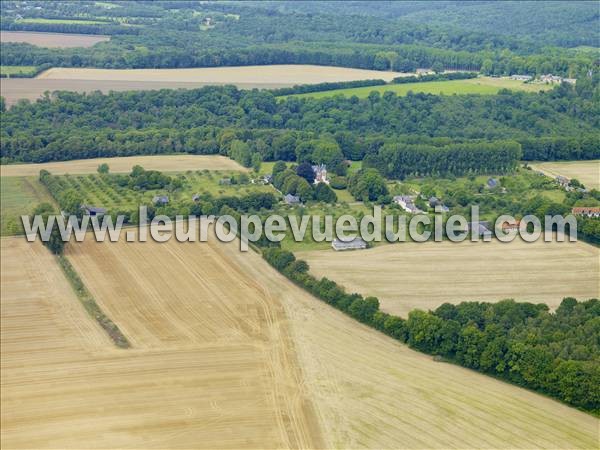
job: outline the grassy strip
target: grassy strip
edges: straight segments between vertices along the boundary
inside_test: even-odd
[[[87,289],[68,259],[63,255],[57,255],[58,262],[63,272],[86,310],[101,326],[108,334],[118,348],[128,348],[132,346],[127,339],[122,333],[118,327],[100,308],[91,294]]]
[[[40,73],[50,68],[52,64],[43,64],[39,66],[0,66],[0,78],[34,78]]]

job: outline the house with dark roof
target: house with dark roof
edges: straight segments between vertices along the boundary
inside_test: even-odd
[[[499,186],[499,182],[497,179],[493,178],[489,178],[486,184],[487,188],[494,188],[498,186]]]
[[[168,204],[169,201],[168,196],[164,195],[156,195],[158,196],[154,196],[152,202],[156,205],[164,205]]]
[[[429,206],[433,208],[439,204],[441,203],[439,199],[437,197],[433,196],[428,199]]]
[[[286,194],[284,197],[284,202],[287,204],[291,205],[300,204],[300,197],[298,196],[293,195],[289,194]]]
[[[99,207],[87,205],[82,205],[81,208],[83,210],[85,215],[94,216],[98,216],[96,217],[102,216],[107,213],[106,212],[106,208]]]
[[[349,241],[343,241],[338,239],[334,239],[332,243],[332,247],[335,251],[354,250],[367,249],[367,244],[361,237],[357,237]]]

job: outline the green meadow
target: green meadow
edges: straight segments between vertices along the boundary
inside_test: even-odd
[[[531,92],[535,92],[549,88],[545,85],[541,84],[529,83],[529,84],[507,78],[480,77],[472,79],[443,81],[421,82],[398,84],[390,84],[378,86],[371,86],[356,88],[340,89],[310,93],[291,95],[287,97],[308,98],[323,98],[337,95],[354,96],[361,98],[367,97],[371,92],[375,91],[381,94],[385,92],[393,92],[399,96],[406,96],[408,92],[440,95],[469,94],[491,95],[496,94],[502,89],[521,90]]]

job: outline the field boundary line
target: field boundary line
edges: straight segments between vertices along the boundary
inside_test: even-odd
[[[108,335],[117,347],[125,349],[131,347],[131,344],[115,323],[105,314],[96,302],[94,298],[86,287],[81,279],[72,265],[64,255],[55,255],[61,269],[79,300],[82,304],[89,315],[95,319]]]

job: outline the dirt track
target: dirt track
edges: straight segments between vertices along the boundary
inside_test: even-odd
[[[33,164],[0,165],[0,176],[37,176],[42,169],[46,170],[55,175],[66,174],[77,174],[96,173],[100,164],[107,163],[111,173],[130,172],[134,165],[142,165],[146,170],[175,171],[198,170],[237,170],[244,171],[248,170],[232,160],[223,156],[213,155],[159,155],[155,156],[143,156],[100,158]]]
[[[554,308],[558,306],[564,297],[571,296],[582,300],[600,297],[600,252],[597,248],[583,242],[568,243],[546,242],[527,243],[515,240],[511,243],[502,243],[498,241],[473,243],[469,241],[458,243],[447,242],[403,243],[385,245],[351,254],[329,250],[298,252],[298,257],[308,262],[311,272],[320,277],[325,276],[338,282],[350,291],[379,297],[383,310],[406,317],[411,309],[433,309],[445,302],[458,303],[462,301],[496,301],[508,298],[513,298],[520,301],[543,302]]]
[[[49,254],[39,244],[33,247],[20,238],[2,239],[2,448],[36,447],[237,448],[309,447],[334,448],[534,448],[595,447],[599,420],[551,400],[462,368],[434,361],[344,316],[288,282],[254,253],[241,254],[236,244],[202,243],[97,244],[91,241],[72,246],[67,255],[103,309],[119,326],[135,346],[129,350],[116,350],[78,306]],[[61,309],[72,304],[77,314],[69,318]]]

